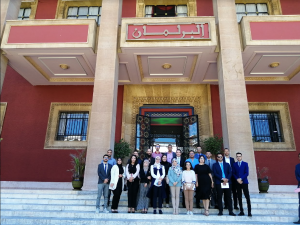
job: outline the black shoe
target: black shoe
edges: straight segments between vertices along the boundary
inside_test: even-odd
[[[217,206],[213,207],[216,209],[219,209],[219,207]]]
[[[300,220],[296,222],[292,222],[295,224],[300,224]]]
[[[228,209],[227,205],[226,207],[225,205],[224,209]]]
[[[200,208],[200,204],[196,204],[196,208]]]
[[[238,207],[234,207],[235,210],[239,210],[239,208]]]
[[[229,215],[231,216],[235,216],[237,215],[232,212],[230,212]]]
[[[163,214],[162,210],[159,210],[159,214]]]
[[[220,212],[219,211],[218,216],[222,216],[223,214],[224,213]]]
[[[244,212],[241,212],[237,215],[240,216],[244,216],[245,215]]]
[[[155,211],[154,209],[153,214],[157,214],[156,209]]]
[[[248,217],[252,217],[252,214],[250,213],[248,213]],[[299,223],[300,225],[300,220],[298,221]]]

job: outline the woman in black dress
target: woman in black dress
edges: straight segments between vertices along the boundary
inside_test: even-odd
[[[199,158],[199,164],[195,166],[194,170],[196,175],[196,181],[197,193],[196,191],[197,198],[203,200],[204,210],[205,210],[203,214],[207,216],[209,215],[209,203],[210,199],[211,189],[214,185],[211,173],[211,170],[209,166],[205,164],[205,159],[203,155],[202,154]]]
[[[140,165],[136,162],[138,162],[137,157],[134,155],[132,155],[130,159],[130,161],[128,165],[127,163],[126,170],[127,181],[128,191],[128,213],[135,213],[135,210],[137,202],[137,197],[139,185],[139,177],[138,177],[140,170]]]
[[[170,188],[168,183],[166,182],[168,178],[167,177],[168,172],[170,167],[171,167],[171,165],[167,160],[167,155],[163,155],[161,161],[161,166],[162,164],[165,168],[165,171],[166,175],[164,179],[165,183],[164,181],[164,185],[166,196],[165,202],[166,204],[166,206],[164,207],[169,208],[170,192]]]

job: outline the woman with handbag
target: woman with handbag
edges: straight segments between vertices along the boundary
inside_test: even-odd
[[[178,159],[174,158],[172,160],[172,165],[169,170],[168,172],[169,184],[171,192],[172,198],[173,214],[178,215],[179,213],[179,206],[180,192],[180,188],[182,185],[182,171],[180,165],[177,164],[177,160]]]
[[[111,207],[112,213],[118,213],[118,206],[120,198],[124,185],[125,167],[122,166],[122,160],[123,159],[119,158],[117,160],[117,165],[114,165],[111,170],[111,179],[109,189],[113,191],[113,192],[112,206]]]
[[[135,213],[135,210],[137,202],[137,198],[139,183],[139,177],[138,177],[140,170],[140,166],[138,163],[137,157],[134,155],[132,155],[130,159],[130,161],[128,165],[127,163],[126,170],[127,181],[128,193],[128,213]]]
[[[196,178],[195,173],[192,169],[192,166],[190,162],[186,160],[185,165],[186,170],[183,171],[182,178],[183,188],[185,199],[185,203],[188,215],[193,215],[193,201],[195,186],[196,182]]]
[[[141,169],[139,174],[140,180],[139,195],[137,207],[137,210],[141,210],[141,213],[147,213],[149,202],[149,200],[146,195],[147,195],[150,185],[151,178],[150,171],[149,162],[146,158],[143,162],[143,166]]]
[[[170,193],[169,180],[167,175],[170,167],[171,167],[171,165],[167,160],[167,155],[163,155],[161,159],[161,165],[163,165],[164,166],[166,175],[164,179],[165,183],[164,181],[164,187],[166,195],[165,201],[166,205],[164,206],[167,208],[169,208]]]

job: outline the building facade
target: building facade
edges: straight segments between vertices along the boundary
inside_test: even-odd
[[[216,135],[223,136],[224,146],[229,148],[234,158],[236,152],[242,152],[250,167],[251,191],[257,192],[257,181],[256,168],[268,167],[271,185],[295,185],[294,168],[297,163],[300,143],[300,2],[293,0],[101,0],[25,0],[3,0],[1,4],[1,139],[1,182],[8,185],[11,181],[26,182],[70,182],[69,155],[77,149],[87,148],[87,161],[85,174],[84,189],[89,190],[96,189],[97,179],[96,169],[104,153],[123,137],[134,148],[142,150],[167,137],[166,142],[185,149],[194,149],[206,138]]]

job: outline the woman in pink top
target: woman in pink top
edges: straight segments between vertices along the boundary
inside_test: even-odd
[[[192,166],[190,162],[186,160],[185,164],[186,170],[183,171],[182,176],[183,189],[185,198],[185,203],[188,215],[193,215],[193,201],[195,186],[196,182],[196,178],[195,173],[192,169]]]

